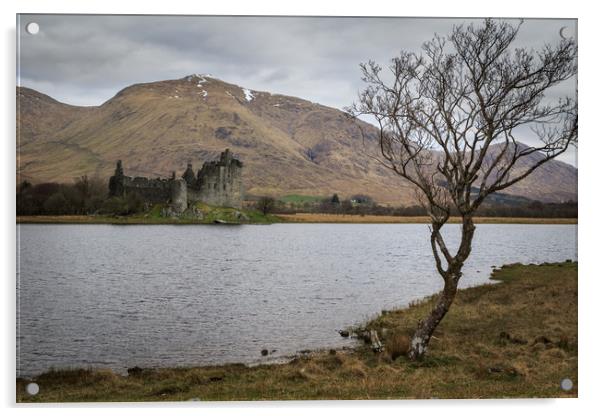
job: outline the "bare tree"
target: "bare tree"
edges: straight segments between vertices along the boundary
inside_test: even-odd
[[[379,126],[377,160],[414,185],[420,200],[430,216],[430,243],[437,271],[443,279],[444,286],[431,312],[418,325],[412,338],[408,357],[415,360],[422,357],[437,326],[447,313],[454,299],[464,263],[470,255],[475,228],[472,216],[488,195],[507,188],[528,176],[537,168],[577,143],[577,100],[567,97],[554,102],[545,95],[550,88],[577,75],[577,46],[573,40],[563,40],[555,46],[546,45],[541,50],[511,49],[522,22],[515,26],[503,21],[488,19],[481,25],[456,25],[448,37],[437,36],[425,43],[421,54],[402,52],[390,62],[390,75],[374,62],[360,65],[366,87],[359,93],[359,100],[348,110],[354,118],[370,116]],[[448,247],[441,232],[453,209],[461,216],[461,239],[456,251]],[[516,135],[531,128],[538,144],[529,146],[518,143]]]
[[[266,196],[261,196],[263,197],[260,197],[256,204],[256,209],[258,209],[264,215],[266,215],[272,212],[275,206],[276,202],[274,198]]]

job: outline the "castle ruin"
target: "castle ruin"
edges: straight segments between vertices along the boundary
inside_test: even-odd
[[[168,203],[177,212],[182,212],[195,202],[202,202],[209,205],[241,208],[243,192],[242,181],[242,162],[232,156],[230,150],[226,149],[217,161],[204,162],[201,169],[195,174],[190,162],[181,178],[177,178],[174,171],[169,179],[125,176],[121,160],[118,161],[115,171],[109,182],[109,195],[121,197],[135,193],[149,203]]]

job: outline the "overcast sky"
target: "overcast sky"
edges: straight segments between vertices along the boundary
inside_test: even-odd
[[[225,81],[252,89],[295,96],[340,109],[351,104],[362,86],[358,64],[371,59],[384,64],[403,49],[419,51],[421,44],[435,33],[448,34],[454,24],[470,22],[470,19],[382,18],[231,17],[169,16],[22,15],[20,19],[20,64],[19,85],[33,88],[63,102],[78,105],[98,105],[109,99],[124,87],[137,83],[179,78],[194,73],[210,74]],[[574,36],[577,27],[574,20],[525,20],[515,46],[536,48],[546,43],[557,43],[560,39],[559,29],[566,26],[565,36]],[[575,82],[568,82],[553,91],[553,95],[575,95]],[[39,34],[31,35],[24,30],[28,22],[37,22],[40,26]],[[576,165],[576,153],[564,154],[562,160]]]

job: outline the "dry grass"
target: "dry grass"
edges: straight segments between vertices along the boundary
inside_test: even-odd
[[[410,348],[410,337],[406,334],[399,332],[394,332],[391,336],[387,337],[385,345],[385,350],[389,355],[393,361],[400,357],[405,356],[408,352]]]
[[[376,354],[361,346],[352,351],[320,352],[299,356],[287,364],[267,365],[249,368],[243,365],[145,370],[129,376],[116,375],[107,370],[70,370],[49,372],[34,379],[40,386],[40,393],[32,398],[25,393],[26,379],[17,379],[17,402],[108,401],[253,400],[446,398],[559,397],[576,397],[578,384],[577,371],[577,264],[568,262],[557,264],[506,266],[494,272],[493,278],[502,282],[459,291],[455,304],[435,333],[429,353],[422,362],[410,362],[402,355],[391,361],[390,352]],[[406,309],[388,312],[368,323],[366,327],[378,331],[386,346],[404,348],[404,338],[431,307],[433,299],[429,298]],[[560,380],[570,377],[575,387],[567,392],[560,389]]]
[[[407,216],[409,217],[395,216],[359,215],[331,214],[310,213],[299,213],[295,214],[278,214],[279,218],[286,222],[317,223],[430,223],[430,218],[426,216]],[[483,224],[493,223],[532,224],[577,224],[577,218],[535,218],[513,217],[475,217],[475,222]],[[449,223],[461,223],[460,217],[451,217]]]

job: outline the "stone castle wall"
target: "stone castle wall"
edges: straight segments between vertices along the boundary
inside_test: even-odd
[[[171,185],[169,180],[157,178],[158,179],[152,179],[141,177],[137,177],[131,178],[126,176],[124,179],[123,186],[127,193],[135,192],[146,201],[153,203],[165,203],[170,200],[171,192]]]
[[[175,171],[170,179],[152,179],[141,177],[130,177],[124,175],[121,161],[118,161],[115,173],[110,179],[109,184],[110,196],[125,196],[129,194],[136,193],[146,201],[150,203],[170,203],[176,211],[183,212],[190,203],[199,201],[210,205],[241,208],[243,196],[242,175],[242,164],[239,160],[234,158],[228,149],[220,154],[219,161],[205,162],[195,177],[191,164],[189,164],[181,179],[175,177]]]
[[[186,209],[188,204],[187,191],[187,185],[185,179],[175,179],[171,181],[170,197],[170,201],[174,208],[176,212],[182,212]]]
[[[201,201],[210,205],[221,206],[241,207],[242,203],[242,166],[241,162],[233,158],[227,150],[221,156],[219,161],[205,162],[197,177],[197,186],[193,194],[193,198],[197,198]]]

